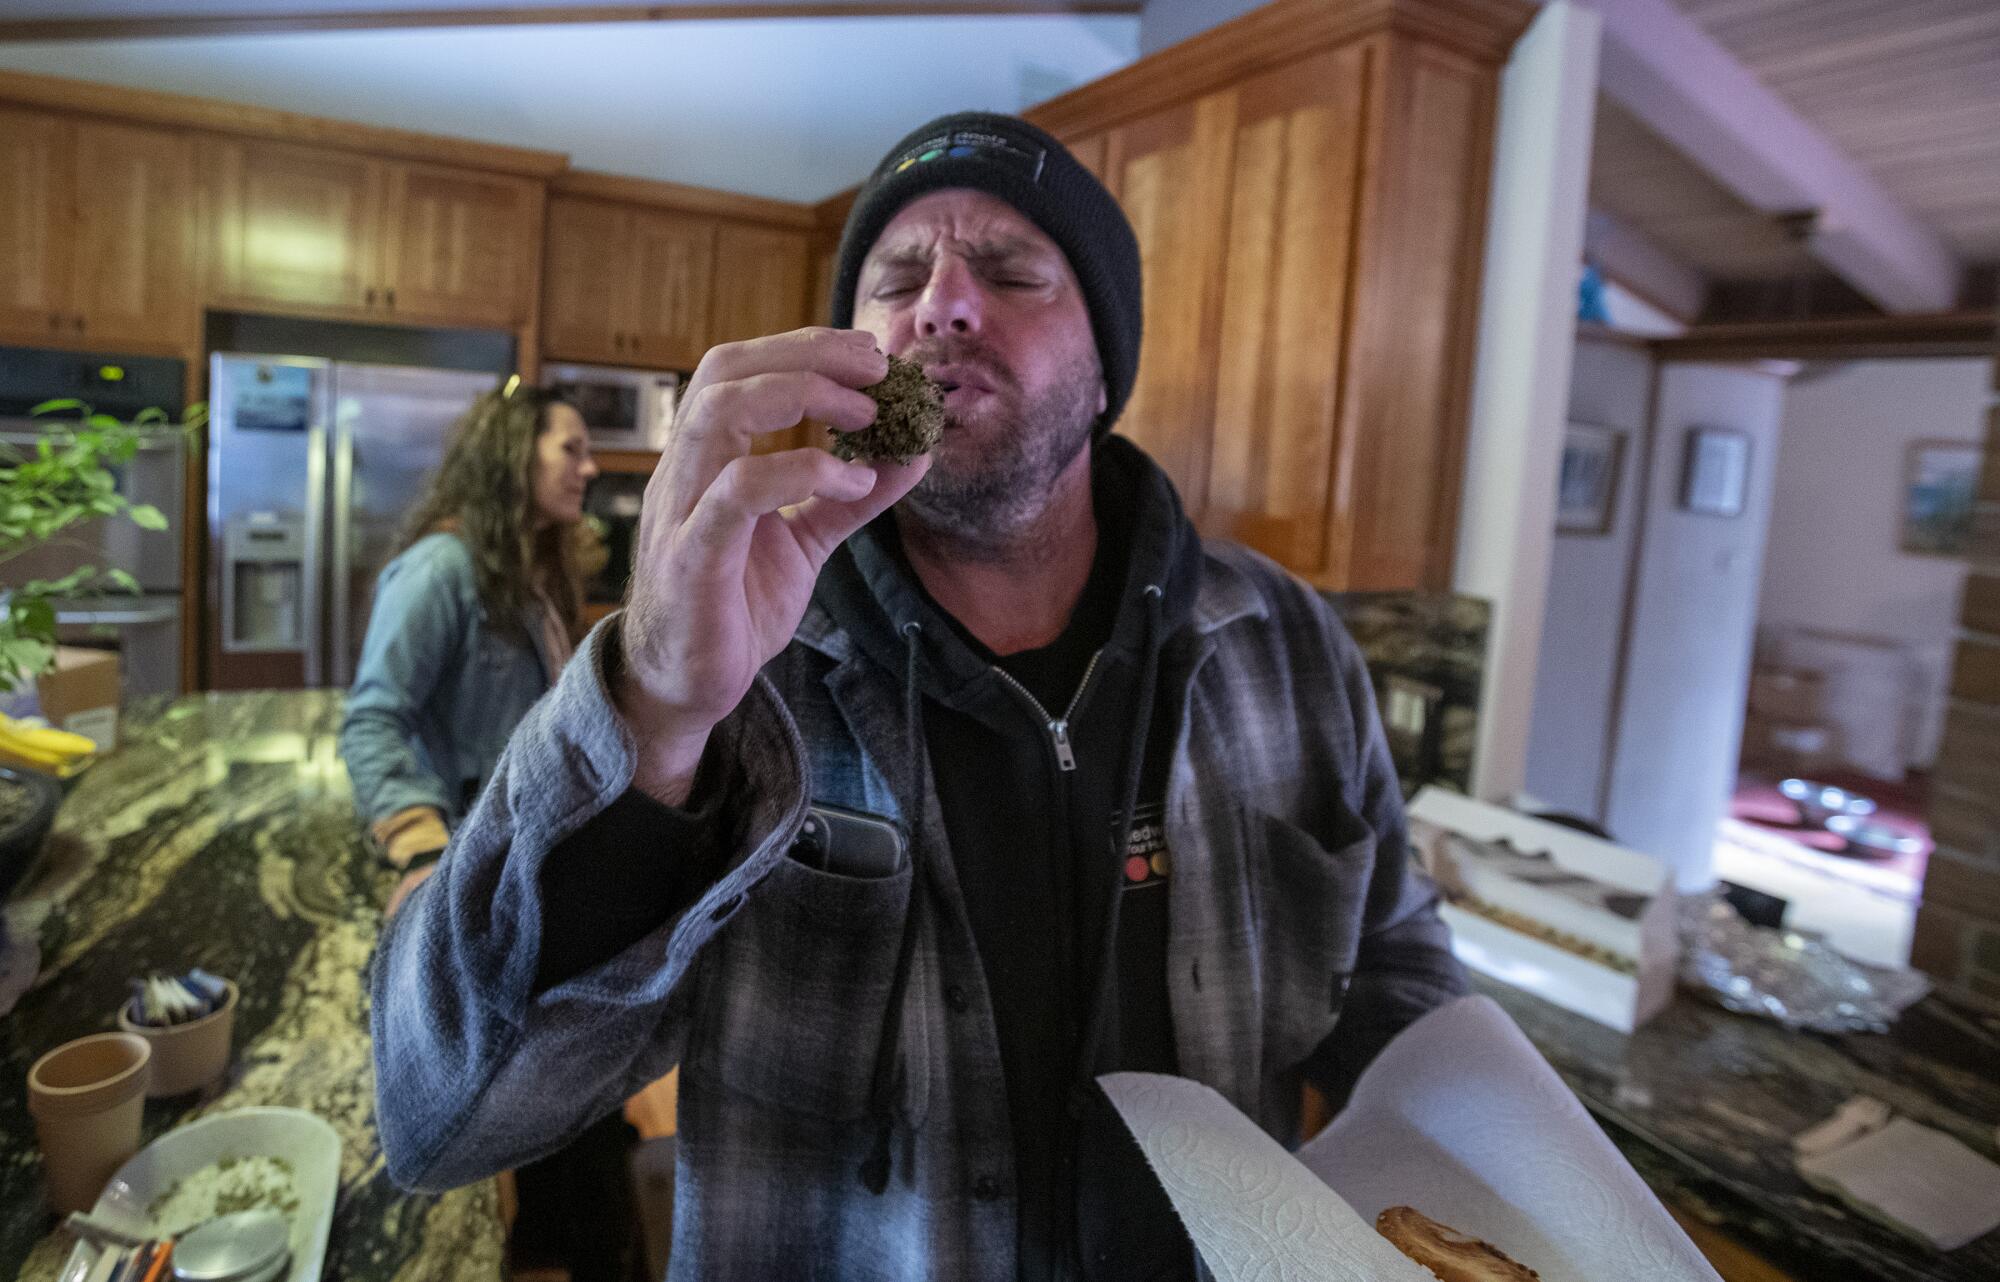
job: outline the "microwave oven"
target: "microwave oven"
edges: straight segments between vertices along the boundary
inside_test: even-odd
[[[680,393],[689,375],[679,371],[653,371],[554,363],[543,368],[543,386],[576,408],[585,422],[593,448],[658,451],[663,449]]]

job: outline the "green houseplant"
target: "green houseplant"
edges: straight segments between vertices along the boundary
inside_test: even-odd
[[[118,491],[118,468],[129,464],[149,435],[163,431],[195,432],[206,417],[202,406],[191,407],[178,425],[162,410],[147,410],[128,422],[97,412],[78,400],[53,400],[35,407],[30,415],[47,422],[33,448],[0,447],[0,696],[46,672],[55,659],[57,599],[113,591],[136,592],[139,586],[125,571],[82,565],[55,579],[17,580],[8,565],[31,550],[76,541],[73,528],[89,520],[129,520],[146,530],[165,529],[165,516],[152,506],[132,503]],[[0,767],[0,895],[4,895],[46,834],[59,794],[53,782],[29,772]]]

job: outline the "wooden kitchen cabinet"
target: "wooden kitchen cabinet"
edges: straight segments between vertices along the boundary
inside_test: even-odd
[[[709,346],[798,329],[804,322],[808,283],[808,236],[802,231],[725,223],[716,232],[712,302],[709,317]]]
[[[693,369],[709,345],[709,314],[716,257],[717,228],[711,220],[656,210],[640,210],[633,215],[628,269],[633,289],[624,347],[633,363],[673,369]]]
[[[8,177],[0,207],[0,326],[14,340],[79,346],[106,343],[146,346],[176,345],[191,338],[197,312],[192,294],[191,237],[192,148],[187,138],[173,131],[31,111],[0,109],[0,163]]]
[[[63,330],[73,248],[73,221],[68,215],[74,157],[66,142],[69,123],[46,113],[0,108],[0,171],[7,175],[0,187],[0,328],[13,338],[33,343]]]
[[[548,201],[543,279],[542,342],[544,355],[551,359],[591,363],[623,363],[623,331],[629,321],[627,302],[632,279],[631,232],[635,211],[629,206],[557,195]]]
[[[144,344],[193,339],[199,322],[193,270],[193,144],[185,136],[123,123],[78,123],[75,130],[76,208],[72,301],[84,337],[92,343]]]
[[[808,261],[809,239],[807,233],[739,224],[723,224],[717,233],[710,329],[711,346],[793,330],[806,323],[811,267]],[[768,453],[824,442],[824,431],[807,422],[791,429],[762,435],[752,444],[756,453]]]
[[[529,179],[292,144],[214,139],[204,145],[202,162],[210,220],[209,294],[222,305],[345,312],[365,319],[510,328],[529,316],[541,216],[541,187]]]
[[[544,353],[552,359],[673,369],[692,369],[708,346],[709,315],[716,232],[715,220],[643,206],[558,195],[550,199],[543,299]]]
[[[1118,426],[1163,465],[1201,530],[1249,544],[1320,587],[1353,590],[1447,589],[1451,580],[1499,67],[1532,11],[1509,0],[1279,0],[1031,110],[1028,117],[1065,141],[1122,203],[1139,241],[1145,282],[1144,341],[1135,390]]]
[[[204,142],[201,159],[209,224],[208,293],[223,305],[323,308],[367,313],[377,306],[384,162],[364,155],[286,144],[215,139]]]
[[[378,272],[385,309],[400,319],[507,328],[526,320],[531,308],[533,275],[539,251],[543,200],[541,184],[522,178],[433,165],[389,162],[385,167],[382,254]]]
[[[1354,217],[1366,59],[1358,48],[1319,54],[1255,79],[1236,90],[1215,353],[1212,438],[1205,477],[1203,522],[1208,531],[1258,547],[1303,576],[1323,576],[1341,443],[1337,415]]]
[[[1190,516],[1200,521],[1214,411],[1212,386],[1223,242],[1217,231],[1226,226],[1234,93],[1225,92],[1174,106],[1113,131],[1106,140],[1104,164],[1107,183],[1124,208],[1139,242],[1144,286],[1143,339],[1138,377],[1117,429],[1141,445],[1174,478]]]

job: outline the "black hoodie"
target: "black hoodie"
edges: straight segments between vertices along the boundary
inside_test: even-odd
[[[923,737],[958,879],[991,996],[1016,1148],[1022,1278],[1157,1279],[1193,1276],[1190,1242],[1139,1150],[1092,1079],[1109,1070],[1176,1072],[1167,989],[1167,860],[1160,822],[1179,703],[1162,690],[1160,653],[1193,609],[1201,545],[1165,475],[1130,442],[1112,436],[1094,445],[1093,499],[1100,538],[1089,578],[1064,633],[1044,648],[998,658],[930,599],[907,564],[891,513],[855,536],[829,560],[815,595],[870,658],[892,671],[904,671],[914,622]]]

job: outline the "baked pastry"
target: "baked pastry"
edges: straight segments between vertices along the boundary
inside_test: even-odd
[[[1518,1263],[1493,1246],[1437,1222],[1406,1205],[1385,1209],[1377,1218],[1375,1226],[1400,1252],[1432,1271],[1441,1282],[1535,1282],[1540,1274]]]

